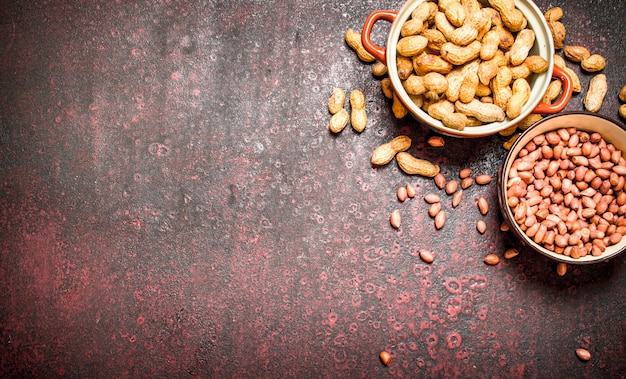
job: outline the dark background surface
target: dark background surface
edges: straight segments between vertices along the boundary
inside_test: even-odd
[[[395,164],[375,169],[368,163],[373,148],[401,133],[413,138],[412,153],[438,162],[447,178],[455,178],[462,167],[494,175],[505,154],[502,135],[472,140],[446,138],[445,148],[430,148],[425,141],[433,132],[411,119],[395,120],[369,65],[361,63],[342,39],[347,28],[359,29],[372,10],[400,8],[402,1],[167,1],[5,1],[0,2],[0,281],[0,376],[7,378],[46,377],[301,377],[626,378],[626,268],[624,256],[592,266],[570,266],[564,278],[556,275],[554,262],[524,249],[509,234],[501,232],[495,183],[468,188],[461,205],[455,210],[430,179],[402,175]],[[568,44],[580,44],[606,57],[609,89],[601,114],[619,120],[617,91],[626,83],[626,5],[621,1],[536,1],[543,11],[558,5],[564,9]],[[368,128],[359,135],[348,127],[339,136],[329,134],[326,101],[335,86],[363,90],[367,98]],[[437,232],[420,197],[428,192],[441,193],[449,222]],[[519,246],[521,254],[494,267],[483,264],[483,256]],[[418,197],[401,205],[394,196],[397,187],[408,183],[418,186]],[[404,215],[400,232],[389,227],[388,214],[397,207]],[[436,261],[428,266],[416,254],[421,247],[435,251]],[[492,206],[486,217],[478,214],[476,197],[485,196]],[[593,354],[589,362],[578,361],[573,350],[584,346]],[[388,25],[380,23],[374,29],[374,39],[383,45]],[[377,359],[380,350],[388,350],[394,359],[387,368]],[[575,95],[566,109],[582,110],[582,95]],[[474,223],[482,217],[489,227],[484,235],[477,234]],[[585,89],[592,75],[580,74]]]

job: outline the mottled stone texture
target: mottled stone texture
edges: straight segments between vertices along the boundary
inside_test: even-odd
[[[368,161],[374,147],[403,132],[413,138],[412,153],[436,161],[450,180],[466,165],[476,173],[495,174],[505,155],[502,136],[465,140],[446,138],[445,148],[431,148],[424,142],[433,132],[411,119],[395,120],[369,65],[361,64],[342,38],[347,27],[359,30],[368,14],[376,9],[399,9],[402,1],[272,1],[167,0],[3,1],[0,5],[0,281],[0,376],[4,378],[104,377],[155,378],[215,377],[488,378],[617,378],[626,376],[625,257],[592,266],[570,267],[565,277],[556,276],[554,262],[524,249],[508,234],[500,231],[495,182],[467,189],[460,207],[452,209],[449,198],[428,179],[403,175],[394,164],[375,169]],[[625,5],[621,0],[537,1],[542,11],[557,4],[564,8],[568,43],[584,45],[606,56],[610,90],[601,114],[617,119],[617,91],[626,81]],[[338,135],[329,134],[326,102],[334,87],[364,90],[370,124],[361,135],[348,128]],[[444,228],[437,232],[421,197],[428,192],[440,193],[449,218]],[[520,247],[521,255],[492,267],[482,263],[487,252],[501,255],[507,247]],[[395,196],[397,186],[415,183],[419,196],[401,205]],[[389,227],[388,214],[396,208],[402,211],[403,223],[399,232]],[[429,266],[417,257],[421,247],[435,251],[436,260]],[[475,204],[479,195],[488,198],[492,209],[482,217]],[[388,24],[376,24],[373,39],[384,45]],[[574,350],[587,347],[593,357],[586,363],[577,359]],[[377,354],[384,348],[394,357],[388,367],[381,365]],[[582,95],[576,95],[566,109],[582,110]],[[476,232],[474,225],[481,218],[489,228],[483,236]],[[585,89],[592,75],[581,74]]]

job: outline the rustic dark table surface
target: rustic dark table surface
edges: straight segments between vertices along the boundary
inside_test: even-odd
[[[360,31],[366,16],[378,9],[400,9],[403,1],[250,1],[186,0],[122,1],[0,1],[0,332],[0,375],[4,378],[103,377],[156,378],[214,377],[511,378],[626,378],[626,257],[594,265],[569,267],[565,277],[556,275],[555,262],[523,248],[509,233],[501,232],[495,183],[469,187],[459,208],[452,209],[443,193],[449,221],[437,232],[420,195],[438,191],[431,179],[405,176],[395,164],[373,168],[368,160],[374,147],[404,133],[413,139],[412,153],[436,161],[447,178],[454,178],[463,166],[494,176],[505,155],[503,135],[469,140],[445,137],[445,148],[432,148],[425,141],[434,132],[410,118],[396,120],[369,65],[360,62],[343,40],[348,27]],[[609,90],[600,114],[618,120],[618,89],[626,83],[626,5],[620,0],[536,1],[541,10],[562,6],[568,44],[583,45],[607,58]],[[369,126],[360,135],[349,128],[334,136],[328,130],[327,100],[334,87],[365,92]],[[519,247],[521,255],[491,267],[482,262],[488,252],[500,255],[509,247]],[[397,186],[416,184],[419,196],[401,205],[396,198]],[[388,216],[394,208],[402,211],[404,221],[399,232],[389,227]],[[428,266],[416,254],[422,247],[436,252],[436,260]],[[488,215],[481,216],[475,204],[480,195],[492,204]],[[373,38],[383,45],[389,24],[376,25]],[[566,110],[583,110],[582,94],[573,97]],[[579,346],[590,351],[591,359],[584,363],[573,353]],[[391,353],[392,362],[384,367],[377,356],[382,349]],[[586,88],[591,77],[569,61]],[[483,236],[473,226],[481,218],[489,228]]]

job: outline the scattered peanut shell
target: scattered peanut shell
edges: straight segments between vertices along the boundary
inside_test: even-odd
[[[340,111],[345,105],[346,95],[344,90],[340,88],[334,88],[333,92],[328,101],[328,108],[330,113],[334,115]]]
[[[544,117],[540,114],[531,113],[520,121],[517,125],[518,129],[525,130],[529,127],[543,118]],[[513,132],[510,134],[513,134],[514,130]]]
[[[583,361],[589,361],[591,357],[591,355],[589,351],[585,349],[581,348],[579,348],[575,350],[577,357]]]
[[[393,228],[398,229],[400,228],[401,222],[401,215],[399,210],[395,210],[391,213],[390,218],[390,223]]]
[[[394,94],[392,85],[390,77],[386,77],[381,80],[380,85],[381,83],[381,92],[382,90],[384,96],[389,99],[393,99],[394,98]]]
[[[434,260],[434,254],[430,251],[425,249],[421,249],[419,252],[419,255],[422,260],[427,263],[432,263]]]
[[[559,80],[553,80],[549,85],[542,99],[542,102],[548,104],[552,104],[553,101],[557,99],[561,92],[562,88],[562,82]]]
[[[392,103],[392,112],[397,119],[401,119],[405,117],[408,113],[408,109],[406,107],[400,100],[398,96],[394,93],[392,95],[393,102]]]
[[[438,174],[440,169],[439,166],[427,160],[417,158],[406,152],[399,152],[396,156],[396,160],[401,170],[410,175],[420,175],[428,177],[433,177]]]
[[[591,79],[587,93],[584,99],[584,104],[586,109],[591,112],[598,112],[600,109],[604,100],[606,94],[608,90],[608,86],[606,76],[603,74],[598,74]]]
[[[570,60],[574,62],[580,62],[587,58],[591,55],[588,49],[582,46],[566,45],[563,50],[565,56]]]
[[[407,136],[401,135],[396,137],[391,141],[387,143],[383,144],[379,146],[373,151],[371,159],[371,163],[375,165],[384,165],[390,162],[396,155],[399,152],[407,150],[411,145],[411,139]],[[346,118],[348,115],[346,110],[346,112]]]
[[[386,65],[383,63],[378,61],[372,65],[372,74],[375,76],[380,77],[385,75],[388,73],[388,69]]]
[[[548,26],[550,30],[553,37],[554,44],[554,48],[558,50],[562,48],[564,44],[565,38],[566,40],[567,31],[563,23],[557,20],[548,21]]]
[[[358,58],[364,62],[370,63],[376,60],[369,52],[367,52],[362,44],[361,33],[357,32],[352,29],[348,29],[345,34],[345,40],[348,45],[357,53]]]
[[[482,220],[478,220],[476,223],[476,228],[479,233],[484,234],[486,231],[486,223]]]
[[[562,19],[564,13],[561,7],[554,7],[549,9],[544,13],[544,19],[545,17],[546,21],[551,22],[558,21]]]
[[[492,253],[487,255],[486,255],[484,259],[484,262],[489,265],[497,265],[499,262],[499,257],[496,255]]]
[[[626,85],[624,85],[621,89],[619,93],[619,98],[622,102],[626,102]]]
[[[365,110],[365,96],[361,90],[356,89],[351,91],[349,96],[349,100],[351,107],[350,121],[354,130],[360,133],[364,130],[367,124],[367,114]]]
[[[381,361],[385,366],[389,365],[391,361],[391,357],[390,353],[386,351],[382,351],[381,353],[380,351],[379,357]]]
[[[500,231],[506,232],[510,230],[510,228],[509,224],[505,221],[503,221],[500,226]]]
[[[347,125],[349,121],[349,114],[345,108],[341,108],[340,110],[331,117],[329,124],[329,130],[333,133],[340,133]]]
[[[626,119],[626,104],[622,104],[619,108],[619,114],[622,118]]]
[[[595,72],[603,70],[605,68],[606,62],[604,57],[598,54],[594,54],[586,58],[581,61],[581,68],[588,72]]]

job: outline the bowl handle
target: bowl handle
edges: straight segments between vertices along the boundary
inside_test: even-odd
[[[572,96],[573,92],[573,83],[571,77],[561,68],[555,65],[553,69],[552,77],[561,80],[563,87],[562,94],[560,98],[555,102],[551,104],[541,103],[533,110],[533,113],[547,114],[551,114],[559,112],[563,110],[569,102]]]
[[[362,43],[366,51],[376,58],[379,61],[386,64],[386,49],[373,43],[371,39],[371,34],[374,24],[379,20],[386,20],[393,23],[398,13],[397,11],[387,10],[379,10],[370,14],[367,18],[364,24],[361,36]]]

